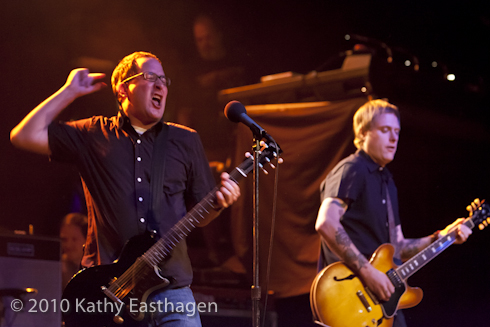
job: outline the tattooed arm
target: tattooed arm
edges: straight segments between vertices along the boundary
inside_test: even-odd
[[[471,234],[472,233],[471,229],[466,226],[461,224],[465,220],[462,218],[455,220],[451,225],[446,226],[444,230],[435,232],[434,234],[422,238],[414,239],[405,239],[400,225],[396,225],[397,233],[397,241],[400,245],[400,254],[402,261],[406,261],[432,243],[452,230],[457,229],[456,239],[455,244],[459,244],[464,243]]]
[[[394,291],[394,287],[386,275],[374,268],[355,246],[343,227],[340,222],[341,217],[343,216],[347,209],[345,202],[337,198],[326,198],[322,203],[319,211],[316,223],[316,229],[326,242],[330,249],[355,272],[361,276],[367,287],[377,295],[380,300],[388,301]]]
[[[438,238],[437,233],[422,238],[412,239],[405,239],[400,225],[397,225],[396,228],[397,242],[400,249],[400,257],[403,262],[409,259],[416,254],[428,246]]]

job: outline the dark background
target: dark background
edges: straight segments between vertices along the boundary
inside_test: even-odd
[[[70,70],[84,65],[109,74],[120,59],[135,50],[151,51],[161,58],[167,75],[178,85],[180,71],[193,56],[192,20],[199,11],[212,14],[225,30],[227,43],[249,62],[248,78],[257,83],[260,76],[287,71],[306,73],[319,68],[334,68],[339,53],[351,49],[356,42],[344,40],[347,33],[369,37],[367,44],[375,53],[371,75],[378,96],[387,97],[402,110],[402,132],[397,159],[390,165],[399,189],[401,214],[406,238],[427,235],[466,214],[465,208],[475,197],[488,198],[489,127],[490,65],[490,12],[487,2],[481,1],[311,1],[168,1],[39,0],[2,2],[0,13],[1,80],[0,160],[1,214],[0,227],[9,230],[26,230],[32,223],[36,234],[54,236],[58,235],[58,223],[63,215],[80,206],[73,195],[79,192],[79,178],[73,168],[49,162],[48,158],[16,150],[9,142],[9,132],[31,109],[63,85]],[[488,278],[490,271],[487,250],[490,242],[484,232],[475,232],[467,244],[449,249],[432,264],[410,279],[410,285],[420,285],[426,293],[422,304],[406,312],[411,326],[442,326],[485,325],[490,303]],[[66,119],[86,117],[95,114],[111,115],[117,111],[109,87],[100,92],[75,101],[62,116]],[[180,103],[170,91],[166,116],[171,118]],[[386,52],[380,43],[385,43],[393,52],[394,63],[386,64]],[[419,72],[403,65],[405,59],[420,61]],[[456,73],[456,80],[450,83],[444,79],[445,73]],[[430,65],[434,60],[438,63],[436,69]]]

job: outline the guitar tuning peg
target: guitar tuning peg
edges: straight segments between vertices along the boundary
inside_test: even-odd
[[[267,161],[267,162],[271,167],[271,168],[275,169],[275,165],[271,163],[271,160],[267,157],[266,156],[265,161]]]
[[[268,175],[268,171],[264,169],[263,165],[260,163],[259,162],[259,167],[264,173],[264,174]]]

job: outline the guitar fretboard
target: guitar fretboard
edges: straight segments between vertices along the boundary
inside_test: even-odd
[[[418,253],[396,269],[397,274],[404,280],[405,280],[412,275],[446,249],[455,242],[456,238],[456,229],[436,241]],[[463,224],[471,228],[475,227],[471,219],[467,219]]]

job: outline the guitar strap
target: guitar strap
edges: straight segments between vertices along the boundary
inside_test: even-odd
[[[148,225],[151,230],[159,231],[159,215],[161,212],[161,206],[163,194],[163,186],[166,160],[165,155],[166,153],[165,148],[165,144],[168,137],[169,127],[168,125],[162,122],[162,128],[155,140],[153,148],[150,187],[151,197],[150,195],[151,203],[151,210],[148,221]]]
[[[390,242],[394,247],[395,251],[394,256],[395,261],[398,260],[397,264],[401,264],[400,249],[398,245],[397,238],[396,227],[393,209],[391,201],[387,181],[385,184],[387,203],[388,219],[388,223]]]

